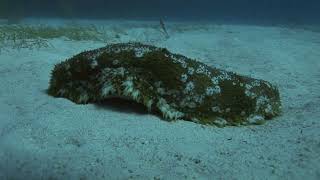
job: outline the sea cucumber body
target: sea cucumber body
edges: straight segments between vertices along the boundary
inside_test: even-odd
[[[111,97],[118,97],[132,100],[145,105],[150,112],[160,112],[164,119],[170,120],[183,119],[205,124],[227,125],[256,123],[255,119],[269,119],[280,114],[281,110],[281,106],[279,92],[277,88],[269,82],[239,75],[235,73],[226,71],[209,66],[181,55],[171,53],[167,49],[136,43],[112,44],[99,49],[83,52],[61,63],[57,64],[52,72],[48,93],[56,97],[65,97],[76,103],[83,104],[96,102],[106,100]]]

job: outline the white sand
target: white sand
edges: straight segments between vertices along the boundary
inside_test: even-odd
[[[176,23],[168,24],[168,31],[171,36],[167,41],[155,27],[158,22],[106,22],[110,28],[117,27],[119,31],[126,32],[120,35],[120,40],[110,39],[110,42],[125,42],[129,40],[137,40],[167,48],[174,52],[198,59],[210,65],[270,81],[279,86],[283,104],[283,115],[260,126],[232,127],[220,128],[201,125],[186,121],[166,122],[131,105],[111,103],[104,106],[92,104],[86,105],[77,105],[66,99],[49,97],[45,92],[48,87],[50,72],[55,64],[84,50],[104,46],[100,42],[75,42],[58,39],[50,41],[52,47],[38,50],[11,50],[0,53],[0,179],[179,179],[320,179],[320,33],[303,30],[296,30],[283,28],[233,25],[203,25]]]

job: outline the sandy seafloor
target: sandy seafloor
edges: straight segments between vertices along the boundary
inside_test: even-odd
[[[2,51],[0,55],[0,179],[229,179],[302,179],[307,180],[320,179],[320,32],[303,29],[293,29],[282,27],[267,27],[251,25],[242,25],[176,22],[168,22],[169,39],[164,38],[163,34],[156,28],[158,22],[138,21],[103,21],[100,25],[104,23],[114,31],[120,32],[120,37],[111,39],[106,43],[137,41],[168,48],[172,52],[179,53],[211,65],[245,75],[270,81],[279,87],[283,105],[283,115],[259,126],[228,127],[222,128],[201,125],[185,121],[167,122],[132,105],[121,103],[77,105],[66,99],[49,97],[46,93],[50,76],[50,72],[55,64],[81,51],[101,47],[105,43],[89,41],[68,41],[62,38],[51,40],[49,48],[13,50]]]

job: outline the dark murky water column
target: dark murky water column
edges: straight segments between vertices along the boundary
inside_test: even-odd
[[[20,18],[33,16],[40,17],[87,18],[155,18],[163,17],[165,18],[194,19],[212,19],[250,21],[250,20],[261,21],[265,20],[274,21],[291,21],[295,23],[319,21],[320,16],[320,1],[316,0],[301,1],[301,0],[214,0],[164,0],[160,1],[156,0],[139,0],[137,1],[127,0],[42,0],[0,0],[0,17],[14,20]]]

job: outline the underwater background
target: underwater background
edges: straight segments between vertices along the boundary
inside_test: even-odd
[[[151,179],[158,180],[203,179],[223,179],[320,180],[320,4],[320,0],[90,0],[0,0],[0,180],[50,179],[75,180]],[[229,118],[232,123],[227,123],[226,116],[217,119],[203,118],[203,122],[219,120],[212,124],[198,123],[197,119],[183,117],[162,99],[156,103],[146,98],[138,104],[132,101],[139,99],[141,92],[134,90],[131,76],[124,82],[122,63],[128,61],[124,66],[132,72],[129,76],[134,75],[147,82],[139,87],[144,94],[163,93],[162,82],[156,81],[158,77],[165,78],[172,89],[179,87],[179,91],[170,91],[177,97],[169,96],[164,100],[173,101],[175,106],[197,107],[197,102],[206,102],[202,109],[192,111],[186,107],[183,112],[199,115],[220,112],[227,114],[242,107],[259,107],[259,113],[265,115],[266,119],[253,113],[248,119],[250,123],[244,124],[238,115],[247,115],[245,110]],[[102,98],[113,92],[122,92],[131,92],[131,100],[111,99],[101,102],[86,103],[94,94]],[[242,94],[254,96],[261,84],[261,90],[269,90],[276,103],[265,107],[268,97],[256,98],[252,101],[239,98]],[[221,96],[220,92],[226,93],[220,101],[227,105],[225,110],[211,104],[219,101],[210,101],[213,95]],[[233,73],[240,75],[243,81],[260,80],[245,84],[228,81]],[[161,64],[164,55],[169,62],[180,62],[185,71],[176,71],[176,65]],[[87,69],[104,68],[91,74],[88,83],[76,80],[89,77]],[[200,73],[208,73],[210,68],[220,69],[209,78]],[[178,95],[182,92],[204,94],[204,89],[207,96]],[[99,83],[94,93],[86,94],[86,88],[96,87],[94,83]],[[152,105],[167,113],[150,112]],[[230,83],[220,89],[221,78]],[[144,67],[143,71],[130,67],[134,65]],[[103,50],[117,53],[109,57]],[[244,88],[224,90],[237,85]],[[212,88],[206,88],[212,83],[220,85]],[[74,91],[77,96],[63,96]],[[157,62],[148,64],[141,59]],[[144,88],[153,83],[155,88]],[[131,58],[140,59],[131,64]]]
[[[0,0],[0,18],[45,17],[85,18],[124,18],[157,19],[160,17],[164,18],[186,20],[226,20],[235,22],[252,23],[267,23],[271,24],[286,23],[296,24],[319,23],[320,13],[320,1],[316,0],[309,0],[305,1],[299,0],[213,0],[140,0],[133,1],[127,0],[119,0],[115,1],[109,0]]]

